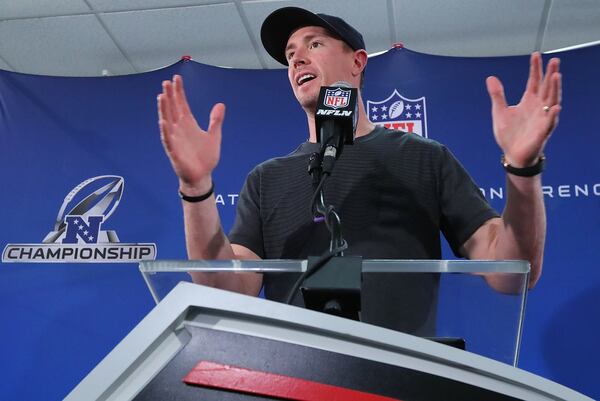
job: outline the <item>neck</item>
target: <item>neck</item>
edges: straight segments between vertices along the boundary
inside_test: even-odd
[[[368,134],[376,127],[368,119],[360,93],[358,99],[358,117],[357,126],[356,130],[355,137],[360,137]],[[315,143],[317,142],[317,137],[315,123],[315,117],[314,110],[306,112],[309,131],[309,141]]]

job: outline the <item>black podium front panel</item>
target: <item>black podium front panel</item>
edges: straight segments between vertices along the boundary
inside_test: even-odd
[[[406,401],[455,400],[515,400],[517,399],[474,386],[426,373],[346,355],[293,344],[256,337],[186,325],[185,329],[190,333],[191,339],[184,347],[138,395],[135,401],[176,400],[231,401],[252,400],[273,400],[255,395],[250,395],[224,390],[201,387],[185,384],[183,379],[199,361],[210,361],[327,384]]]

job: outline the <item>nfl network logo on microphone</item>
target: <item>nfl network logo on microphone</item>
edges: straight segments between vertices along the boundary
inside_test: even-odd
[[[331,108],[335,109],[347,107],[349,103],[349,100],[351,95],[351,91],[342,89],[341,88],[331,89],[327,88],[325,92],[324,101],[324,105]]]
[[[53,230],[48,233],[41,244],[8,244],[3,251],[2,259],[3,263],[52,263],[61,262],[65,263],[100,262],[116,263],[121,262],[138,262],[142,260],[153,260],[156,256],[156,245],[144,243],[120,243],[116,232],[111,230],[103,230],[103,225],[114,212],[119,204],[123,193],[124,179],[118,176],[105,175],[87,179],[71,190],[65,198],[58,213]]]

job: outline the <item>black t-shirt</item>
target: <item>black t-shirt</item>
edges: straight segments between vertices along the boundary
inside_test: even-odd
[[[415,135],[378,127],[367,135],[357,138],[354,145],[345,147],[325,187],[325,203],[333,205],[341,218],[343,235],[349,246],[344,254],[361,256],[366,259],[441,259],[440,230],[456,254],[467,239],[486,221],[498,215],[489,205],[464,168],[444,146],[434,141]],[[325,252],[329,247],[329,234],[324,223],[313,223],[310,207],[313,190],[312,179],[307,172],[309,154],[319,150],[320,145],[306,142],[285,157],[271,159],[258,165],[249,175],[239,197],[236,220],[229,236],[231,242],[248,248],[264,259],[302,259]],[[389,279],[372,288],[377,294],[385,293],[390,303],[399,306],[409,301],[404,297],[410,293],[426,304],[437,300],[437,275],[426,282],[408,284],[406,279],[400,288]],[[268,299],[282,300],[294,280],[274,276],[265,277],[265,290]],[[389,314],[398,312],[372,311],[381,317],[373,320],[389,320]],[[365,277],[364,286],[370,286]]]

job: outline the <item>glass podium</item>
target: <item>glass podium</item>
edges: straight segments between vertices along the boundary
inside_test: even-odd
[[[361,321],[427,338],[464,340],[466,350],[517,367],[522,331],[530,266],[526,261],[431,260],[362,260],[362,304]],[[192,282],[189,272],[203,272],[262,273],[265,281],[276,282],[282,276],[299,277],[308,267],[310,263],[306,260],[159,260],[155,261],[143,261],[138,265],[153,298],[158,303],[180,282]],[[501,276],[510,279],[511,289],[494,289],[490,283]],[[428,327],[425,331],[401,324],[406,320],[411,320],[418,323],[413,327]],[[388,326],[386,321],[400,321],[399,328]]]

